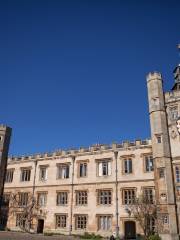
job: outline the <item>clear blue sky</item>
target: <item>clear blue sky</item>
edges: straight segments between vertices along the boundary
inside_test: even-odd
[[[146,82],[147,72],[156,70],[162,72],[166,91],[173,85],[173,69],[179,61],[176,46],[180,41],[180,1],[171,0],[167,1],[157,1],[111,0],[107,1],[103,0],[60,0],[26,0],[18,1],[0,0],[0,23],[1,27],[0,48],[0,122],[13,127],[13,133],[10,150],[10,154],[25,154],[50,151],[60,148],[66,148],[85,146],[97,143],[110,143],[114,141],[120,142],[127,139],[132,140],[140,138],[150,137]]]

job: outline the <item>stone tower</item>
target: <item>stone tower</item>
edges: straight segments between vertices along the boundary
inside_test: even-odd
[[[160,229],[159,231],[161,234],[163,240],[174,240],[179,239],[178,234],[179,230],[177,215],[177,210],[175,190],[173,168],[173,162],[171,150],[171,146],[169,130],[167,109],[168,101],[166,95],[163,91],[163,84],[162,77],[160,73],[155,72],[151,73],[147,76],[148,99],[149,105],[150,123],[151,129],[152,147],[155,169],[154,167],[155,183],[156,201],[158,206],[159,212],[159,217],[164,220],[167,224],[165,229]]]
[[[0,201],[2,198],[4,186],[5,173],[6,171],[7,161],[9,146],[11,134],[11,128],[8,127],[3,125],[0,125]]]

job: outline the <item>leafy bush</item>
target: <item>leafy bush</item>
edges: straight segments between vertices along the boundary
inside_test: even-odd
[[[44,236],[52,236],[54,234],[51,232],[44,232]]]
[[[98,240],[103,238],[99,235],[95,235],[94,233],[92,234],[90,234],[86,232],[85,233],[84,235],[79,238],[82,239],[95,239]]]
[[[148,237],[148,240],[161,240],[161,237],[160,236],[156,234],[157,235],[152,235]]]

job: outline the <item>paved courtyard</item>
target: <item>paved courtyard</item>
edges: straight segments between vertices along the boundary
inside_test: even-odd
[[[46,236],[39,234],[32,234],[24,233],[10,232],[0,231],[0,240],[78,240],[81,238],[77,237],[72,237],[60,235],[50,236]]]

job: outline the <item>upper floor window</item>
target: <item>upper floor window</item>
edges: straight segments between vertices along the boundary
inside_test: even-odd
[[[47,166],[40,166],[39,175],[39,180],[42,181],[46,181],[47,179]]]
[[[159,178],[165,178],[165,168],[159,168],[158,170],[159,174]]]
[[[76,194],[76,205],[87,205],[88,197],[87,191],[77,191]]]
[[[180,186],[176,186],[176,194],[179,198],[180,196]]]
[[[98,230],[106,231],[111,230],[112,221],[112,217],[107,215],[101,215],[103,216],[98,216]]]
[[[175,169],[176,178],[176,182],[178,182],[179,184],[180,180],[180,167],[178,166],[176,166]]]
[[[67,224],[67,215],[63,214],[57,214],[56,217],[56,228],[66,228]]]
[[[135,189],[123,189],[123,193],[122,191],[123,195],[123,204],[127,204],[125,205],[132,204],[134,201],[136,196],[136,192]]]
[[[47,193],[41,192],[43,193],[38,193],[38,204],[41,208],[42,207],[46,206],[47,202]]]
[[[150,172],[154,170],[153,158],[152,155],[148,155],[150,156],[145,156],[145,170],[146,172]]]
[[[132,173],[132,159],[124,159],[123,162],[123,171],[125,174],[129,174]]]
[[[110,176],[111,174],[111,161],[109,160],[102,160],[104,161],[99,161],[98,164],[98,176]]]
[[[76,215],[75,218],[75,225],[76,229],[86,229],[87,227],[87,215]]]
[[[6,173],[5,182],[10,183],[13,181],[14,169],[7,169]]]
[[[31,173],[31,169],[29,168],[23,168],[25,169],[21,169],[21,181],[30,181]]]
[[[154,195],[153,188],[147,188],[149,187],[145,188],[144,187],[143,195],[144,193],[144,197],[147,202],[152,204],[154,201]]]
[[[59,164],[58,167],[57,178],[61,179],[65,179],[69,178],[69,164]]]
[[[112,190],[98,190],[98,204],[103,205],[110,205],[112,202]]]
[[[18,205],[21,207],[27,206],[28,202],[28,198],[29,196],[27,192],[21,192],[23,193],[18,193],[19,198]]]
[[[174,107],[170,107],[169,112],[170,110],[170,117],[172,121],[175,120],[177,120],[178,116],[178,106],[172,106]]]
[[[58,192],[57,195],[57,205],[66,205],[68,202],[68,192]]]
[[[158,144],[162,143],[162,136],[163,135],[159,134],[154,135],[156,136],[156,140]]]
[[[80,163],[79,166],[79,177],[87,177],[87,163],[83,162],[85,163]]]

